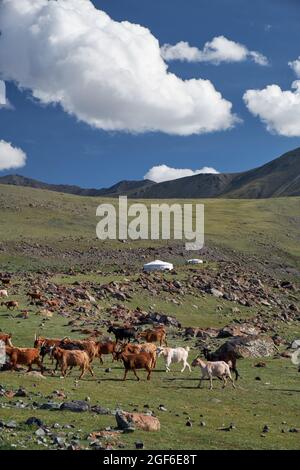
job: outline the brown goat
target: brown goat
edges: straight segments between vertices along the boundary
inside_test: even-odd
[[[116,355],[116,349],[117,343],[113,341],[109,341],[102,343],[103,342],[98,342],[96,343],[97,351],[97,356],[99,357],[101,365],[103,363],[102,355],[112,354],[113,360],[114,362]]]
[[[132,344],[128,343],[130,344],[126,344],[122,347],[122,351],[126,353],[132,353],[139,354],[137,353],[145,352],[151,354],[153,358],[152,368],[155,368],[157,359],[157,347],[156,345],[152,343]]]
[[[34,346],[34,348],[40,348],[41,363],[42,361],[42,364],[47,353],[49,354],[50,353],[50,349],[51,347],[60,345],[66,338],[60,339],[54,338],[56,339],[48,338],[47,338],[40,336],[35,335]],[[52,365],[53,363],[53,357],[52,359]]]
[[[57,299],[50,299],[52,300],[47,299],[46,301],[45,299],[45,303],[46,303],[48,307],[56,308],[60,306],[60,301]]]
[[[129,371],[132,370],[138,381],[140,380],[136,373],[136,369],[145,369],[148,373],[147,380],[150,380],[151,373],[153,368],[153,355],[149,353],[144,352],[136,354],[130,354],[123,352],[118,352],[117,355],[117,359],[121,359],[123,362],[125,370],[125,375],[124,373],[123,381],[125,381]]]
[[[40,336],[36,336],[35,334],[34,345],[35,348],[39,348],[42,346],[50,347],[59,344],[67,338],[60,339],[54,338],[48,338]]]
[[[29,293],[25,294],[33,300],[41,300],[42,298],[42,294],[38,292],[27,292]]]
[[[166,336],[166,332],[165,329],[161,328],[157,328],[152,330],[150,329],[146,330],[142,332],[138,335],[139,338],[143,338],[146,342],[151,343],[159,342],[160,346],[161,346],[164,341],[165,346],[167,346]]]
[[[1,302],[1,306],[5,305],[7,309],[10,310],[14,310],[14,309],[19,307],[19,305],[17,301],[14,301],[10,300],[12,301]]]
[[[41,360],[40,361],[39,349],[35,348],[19,348],[7,346],[6,349],[6,354],[10,359],[10,364],[12,369],[16,369],[17,364],[22,365],[28,366],[28,372],[32,371],[32,365],[37,364],[40,368],[42,374],[44,370]]]
[[[73,367],[79,366],[81,373],[79,379],[81,379],[88,369],[92,376],[94,375],[87,352],[78,350],[65,350],[56,346],[54,346],[51,351],[51,355],[57,360],[61,368],[62,377],[66,377],[67,369],[70,368],[70,372]]]
[[[91,363],[94,359],[94,358],[98,356],[98,351],[97,344],[95,341],[89,340],[75,340],[67,338],[63,340],[63,344],[62,347],[69,350],[68,346],[73,348],[71,349],[76,349],[85,351],[88,355],[90,361]]]

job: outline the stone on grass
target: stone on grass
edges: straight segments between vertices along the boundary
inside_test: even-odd
[[[46,377],[45,376],[40,373],[42,372],[35,371],[31,371],[26,373],[27,376],[31,376],[38,379],[46,379]]]
[[[124,430],[131,430],[138,429],[146,431],[160,431],[160,421],[155,417],[140,413],[136,412],[132,413],[121,411],[117,411],[116,416],[115,414],[118,427]]]
[[[76,400],[69,402],[65,402],[60,406],[60,410],[63,411],[80,412],[84,412],[89,411],[90,407],[88,403],[86,401],[80,400]]]
[[[222,345],[216,352],[216,354],[234,352],[236,356],[241,358],[254,357],[265,357],[272,356],[275,352],[275,346],[273,341],[271,337],[260,335],[247,336],[242,336],[234,337]]]
[[[44,425],[42,421],[38,418],[34,417],[31,417],[26,420],[25,425],[27,425],[32,426],[30,425],[38,426],[39,428],[43,426]]]
[[[135,448],[138,449],[144,449],[144,443],[142,441],[138,441],[136,442],[135,443]]]
[[[46,402],[39,406],[40,409],[47,410],[59,410],[61,406],[61,404],[60,403],[50,402]]]
[[[10,429],[14,429],[18,427],[17,423],[15,421],[11,420],[12,421],[7,422],[5,425],[6,428]]]
[[[45,432],[43,428],[39,428],[35,433],[35,435],[39,437],[43,437],[45,436]]]

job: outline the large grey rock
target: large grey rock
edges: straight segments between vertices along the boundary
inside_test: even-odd
[[[216,354],[232,351],[235,352],[237,357],[245,358],[250,357],[256,358],[263,357],[267,357],[272,356],[275,352],[275,346],[273,341],[271,337],[260,335],[242,336],[234,337],[222,345],[216,352]]]
[[[82,412],[84,412],[89,411],[90,407],[90,405],[85,401],[79,400],[75,400],[70,402],[65,402],[61,404],[60,409],[62,411]]]

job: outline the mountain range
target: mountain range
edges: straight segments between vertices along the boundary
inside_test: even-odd
[[[0,184],[30,187],[77,195],[88,196],[117,197],[122,194],[132,198],[152,199],[189,198],[225,198],[254,199],[291,196],[300,196],[300,148],[297,148],[262,166],[248,171],[237,173],[202,174],[159,183],[148,180],[127,181],[123,180],[108,188],[96,189],[86,189],[71,185],[60,185],[44,183],[37,180],[18,175],[7,175],[0,178]]]

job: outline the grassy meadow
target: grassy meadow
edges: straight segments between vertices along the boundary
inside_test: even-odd
[[[300,426],[299,400],[300,396],[300,374],[289,359],[278,357],[263,358],[265,368],[254,367],[260,359],[244,359],[237,362],[241,377],[235,390],[229,385],[223,390],[219,381],[214,381],[214,391],[208,391],[208,383],[201,389],[197,388],[200,369],[180,373],[181,365],[172,365],[170,374],[165,372],[163,360],[160,358],[150,381],[145,380],[145,371],[137,371],[141,379],[138,384],[130,373],[126,382],[122,382],[123,366],[106,355],[102,366],[97,359],[94,364],[95,377],[87,375],[78,383],[78,369],[65,379],[46,371],[44,379],[17,372],[6,371],[0,373],[0,385],[6,390],[26,389],[27,397],[0,397],[0,422],[16,421],[17,429],[0,428],[0,449],[38,449],[57,448],[47,435],[42,443],[38,443],[34,428],[23,424],[30,416],[39,417],[48,428],[57,423],[61,426],[54,431],[68,442],[75,440],[84,448],[90,448],[89,434],[116,425],[114,414],[100,415],[91,412],[77,413],[37,409],[39,404],[49,401],[62,402],[56,391],[63,391],[65,400],[88,399],[91,405],[100,405],[105,408],[144,412],[150,409],[161,421],[161,431],[152,433],[140,431],[121,435],[115,448],[134,449],[136,441],[142,441],[147,449],[299,449],[300,443],[299,433],[289,431]],[[201,270],[213,270],[218,268],[218,260],[213,258],[200,267],[192,268],[183,264],[187,254],[181,254],[182,249],[169,250],[165,243],[140,241],[124,243],[117,241],[100,242],[96,237],[96,208],[100,202],[116,202],[111,200],[75,196],[19,187],[0,185],[0,271],[13,273],[9,299],[19,301],[19,310],[9,313],[4,306],[0,307],[0,330],[13,333],[13,341],[16,346],[32,346],[35,332],[48,337],[85,337],[73,330],[70,320],[75,317],[78,325],[97,328],[105,333],[101,320],[110,318],[106,310],[119,303],[116,299],[108,298],[97,301],[97,310],[88,315],[67,311],[72,317],[66,317],[55,311],[50,319],[42,317],[39,307],[29,305],[25,295],[30,286],[29,272],[33,281],[43,276],[56,285],[71,286],[77,282],[89,289],[90,284],[102,285],[111,282],[135,281],[139,277],[143,260],[166,255],[176,266],[176,275],[165,275],[166,279],[184,280],[194,268],[201,276]],[[205,208],[205,244],[228,256],[233,253],[241,264],[249,257],[249,262],[276,270],[282,273],[282,277],[297,283],[300,264],[300,236],[299,197],[263,200],[204,200]],[[174,302],[171,294],[166,291],[155,297],[149,292],[137,289],[129,299],[121,303],[131,309],[153,310],[174,316],[181,322],[183,327],[220,328],[233,322],[246,320],[265,310],[272,319],[273,308],[253,306],[238,306],[238,311],[234,310],[235,303],[206,294],[193,295],[187,292]],[[200,351],[195,338],[184,339],[182,332],[170,327],[167,332],[170,346],[188,345],[191,349],[189,363]],[[300,337],[300,321],[274,322],[274,330],[289,341]],[[29,309],[29,319],[23,319],[18,315],[21,309]],[[294,293],[287,292],[287,299],[299,305]],[[265,425],[269,426],[269,433],[262,432]],[[167,411],[158,410],[162,404]],[[193,426],[186,426],[188,420]]]

